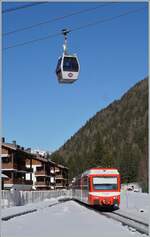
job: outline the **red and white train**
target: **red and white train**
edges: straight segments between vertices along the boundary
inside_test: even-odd
[[[72,195],[73,199],[78,200],[86,204],[91,205],[98,205],[102,207],[108,207],[119,208],[120,200],[120,175],[117,169],[113,168],[91,168],[83,173],[79,176],[73,179],[72,186]]]

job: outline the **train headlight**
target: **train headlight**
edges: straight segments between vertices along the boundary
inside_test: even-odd
[[[94,199],[98,200],[100,198],[98,197],[94,197]]]
[[[113,199],[118,199],[118,197],[116,196],[114,196]]]

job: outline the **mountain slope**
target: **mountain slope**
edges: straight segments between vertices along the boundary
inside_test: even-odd
[[[147,190],[148,176],[148,79],[144,79],[138,83],[122,96],[120,100],[115,101],[106,108],[99,112],[92,118],[56,152],[52,154],[51,159],[56,161],[56,160],[68,166],[70,170],[70,178],[77,175],[86,169],[94,166],[117,167],[120,171],[123,182],[137,181],[141,183],[144,190]]]

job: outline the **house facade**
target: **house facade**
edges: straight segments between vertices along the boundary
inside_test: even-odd
[[[24,151],[24,148],[17,145],[15,141],[14,140],[12,144],[10,143],[5,143],[5,141],[3,137],[1,144],[1,147],[2,173],[8,177],[7,179],[4,179],[3,188],[6,189],[11,190],[9,189],[24,190],[31,190],[32,188],[32,165],[31,161],[30,156],[27,152]],[[30,167],[28,168],[26,168],[26,159],[30,159]],[[29,174],[30,178],[29,180],[26,180],[26,176],[27,172]]]
[[[7,179],[3,179],[3,189],[8,190],[12,189],[21,190],[52,190],[59,189],[68,188],[68,168],[49,160],[47,158],[44,154],[35,153],[31,153],[31,149],[26,149],[16,144],[16,140],[11,143],[6,143],[4,138],[2,138],[1,146],[2,168],[2,174],[7,176]]]
[[[51,189],[50,181],[51,179],[50,164],[48,160],[42,156],[38,154],[34,154],[32,161],[33,174],[32,175],[33,186],[33,190],[47,190]],[[28,160],[26,166],[28,167],[30,165]],[[27,177],[28,180],[29,177]],[[28,176],[28,174],[26,175]]]
[[[33,175],[32,173],[33,186],[33,190],[48,190],[63,189],[68,187],[68,169],[65,167],[47,159],[38,154],[35,154],[32,160]],[[27,164],[27,168],[28,166],[30,164]]]
[[[59,189],[68,188],[68,168],[58,164],[55,166],[55,189]]]

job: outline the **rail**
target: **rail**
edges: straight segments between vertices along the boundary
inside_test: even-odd
[[[144,234],[148,235],[149,233],[149,227],[148,223],[147,223],[142,220],[137,219],[130,217],[129,217],[126,215],[122,213],[116,212],[109,212],[111,213],[102,212],[101,214],[105,216],[113,219],[120,222],[129,227],[131,227],[137,231],[143,234]]]
[[[128,226],[130,230],[130,228],[134,229],[139,232],[143,234],[149,235],[149,224],[145,222],[145,221],[138,218],[134,218],[130,216],[128,216],[124,213],[119,210],[111,212],[112,211],[108,212],[104,211],[104,209],[102,209],[95,207],[90,206],[81,202],[77,200],[74,201],[78,202],[81,205],[86,207],[87,208],[100,214],[108,218],[110,218],[122,223],[124,225]]]

